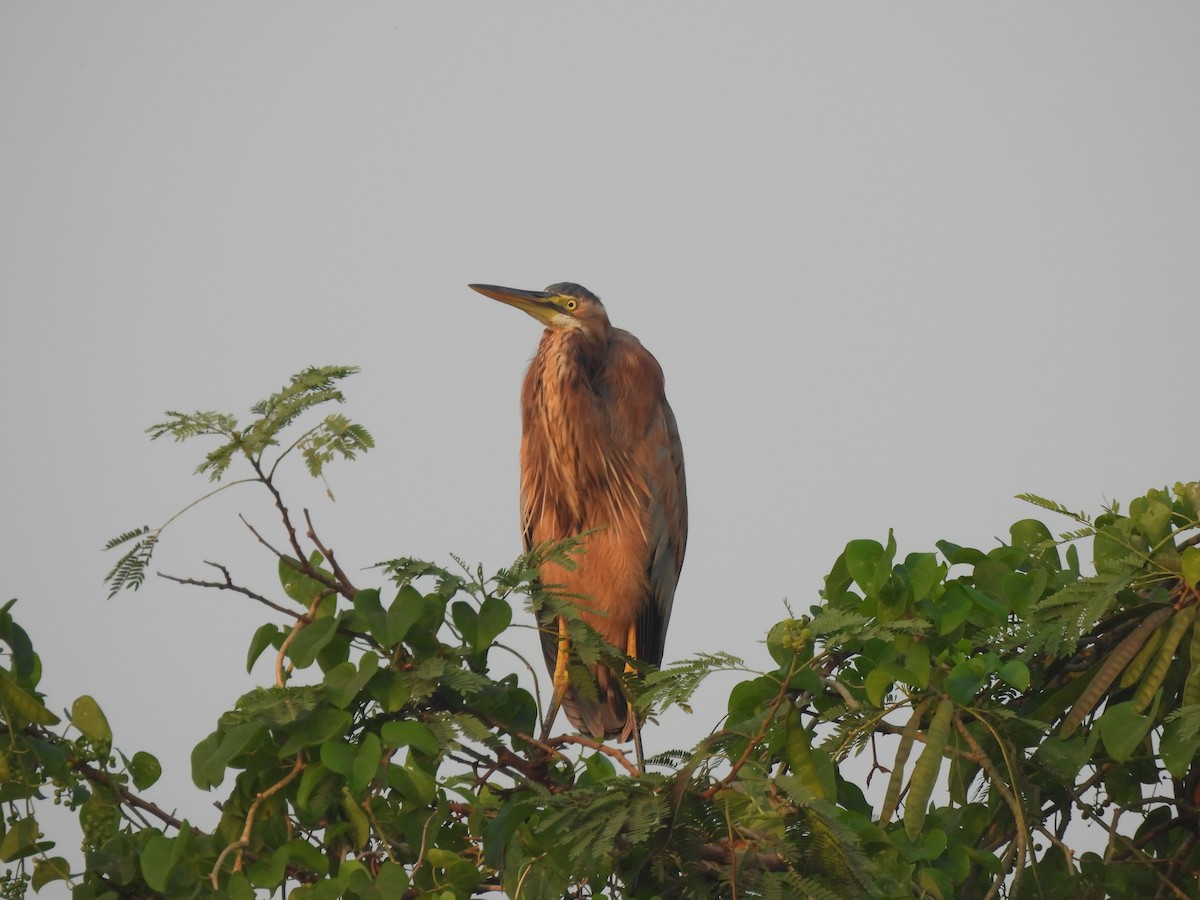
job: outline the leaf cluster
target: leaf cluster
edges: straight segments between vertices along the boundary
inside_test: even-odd
[[[279,516],[277,537],[254,536],[277,560],[278,585],[246,586],[220,565],[221,580],[173,579],[209,589],[236,591],[270,611],[248,642],[246,666],[268,682],[237,699],[190,754],[194,784],[220,796],[221,820],[204,832],[143,797],[162,771],[149,753],[120,754],[98,701],[82,694],[61,722],[38,691],[41,663],[7,604],[0,612],[0,640],[8,650],[0,670],[0,802],[7,806],[0,850],[13,890],[67,880],[79,898],[134,896],[247,898],[277,891],[296,898],[473,898],[501,892],[515,898],[878,898],[1194,896],[1200,890],[1197,797],[1200,788],[1200,629],[1196,625],[1200,568],[1199,484],[1178,484],[1091,516],[1030,494],[1028,501],[1073,523],[1057,537],[1036,518],[1015,522],[1006,540],[984,550],[941,541],[935,549],[901,555],[896,539],[849,541],[807,612],[778,622],[765,637],[765,658],[751,664],[715,650],[655,670],[608,646],[578,613],[587,598],[569,596],[539,577],[548,562],[571,567],[587,536],[539,547],[493,575],[401,557],[376,566],[379,584],[354,586],[309,519],[297,528],[273,476],[280,459],[299,447],[310,475],[370,447],[369,433],[336,414],[302,431],[298,419],[319,404],[343,401],[338,384],[353,368],[308,369],[253,409],[255,420],[242,429],[231,415],[174,413],[151,434],[222,439],[199,468],[215,480],[239,462]],[[507,639],[514,626],[552,627],[560,616],[568,623],[575,690],[591,691],[589,665],[617,671],[631,704],[649,721],[673,706],[687,707],[712,671],[739,672],[722,718],[697,746],[660,753],[641,772],[622,748],[544,727],[542,702],[528,662],[517,658]],[[138,528],[112,539],[109,550],[131,546],[107,578],[113,591],[141,584],[160,529]],[[78,815],[85,841],[72,862],[41,836],[37,814],[48,793]],[[1109,838],[1103,854],[1071,846],[1071,824],[1100,823]],[[263,453],[284,447],[269,466]]]

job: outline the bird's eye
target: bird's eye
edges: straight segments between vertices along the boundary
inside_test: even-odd
[[[567,300],[565,307],[568,311],[572,311],[576,310],[579,304],[577,300],[572,298]]]

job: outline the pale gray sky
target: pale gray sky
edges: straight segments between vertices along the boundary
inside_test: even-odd
[[[136,524],[157,524],[207,487],[189,473],[206,448],[149,443],[142,431],[169,408],[242,411],[308,364],[358,363],[347,412],[373,430],[379,447],[357,464],[330,469],[335,505],[296,471],[288,482],[347,566],[408,554],[446,562],[451,552],[493,570],[517,555],[517,389],[539,334],[532,320],[466,290],[472,280],[532,288],[576,280],[602,296],[615,323],[636,333],[661,361],[685,443],[692,528],[666,659],[722,649],[763,663],[762,635],[790,603],[806,609],[846,540],[896,532],[902,551],[928,548],[939,538],[985,546],[1031,510],[1010,498],[1028,489],[1085,509],[1196,475],[1196,419],[1190,404],[1200,229],[1200,7],[1184,3],[641,5],[4,4],[0,13],[0,301],[4,304],[5,440],[0,448],[4,585],[43,659],[52,707],[91,691],[109,715],[122,748],[159,754],[167,772],[150,797],[202,820],[213,811],[190,785],[187,753],[238,695],[271,674],[239,675],[251,632],[266,616],[243,600],[151,581],[137,594],[104,601],[105,539]],[[223,560],[244,580],[269,589],[272,568],[235,518],[271,525],[265,498],[236,490],[170,529],[156,566],[199,576],[203,559]],[[724,711],[725,679],[646,736],[650,751],[693,744]]]

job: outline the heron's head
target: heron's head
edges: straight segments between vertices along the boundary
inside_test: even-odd
[[[500,301],[523,311],[538,320],[547,328],[555,330],[579,330],[589,335],[601,336],[607,341],[609,329],[608,318],[601,300],[585,288],[575,283],[563,282],[550,285],[543,291],[530,291],[484,284],[470,284],[470,288],[486,296]]]

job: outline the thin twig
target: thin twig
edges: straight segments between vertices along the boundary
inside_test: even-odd
[[[788,677],[782,680],[780,689],[770,710],[763,722],[757,735],[751,739],[742,755],[734,764],[730,772],[720,781],[707,788],[700,796],[706,800],[710,800],[721,790],[729,786],[765,737],[774,718],[787,695],[789,682],[795,671],[790,671]]]
[[[324,595],[318,595],[311,603],[305,616],[299,616],[281,645],[277,654],[275,671],[277,687],[283,687],[285,683],[283,671],[285,658],[290,646],[302,628],[311,623],[315,616],[317,608]]]
[[[955,728],[970,748],[975,759],[987,773],[993,786],[1009,806],[1014,816],[1015,831],[1013,841],[1016,847],[1016,854],[1010,891],[1010,896],[1017,896],[1019,886],[1023,873],[1028,841],[1024,812],[1018,799],[1003,781],[1001,775],[988,755],[966,727],[959,717],[955,715],[953,722]],[[1004,874],[1000,873],[993,883],[989,896],[997,895],[1000,887],[1004,880]],[[977,715],[976,720],[991,731],[990,725]],[[999,738],[993,731],[993,735],[999,744]]]
[[[169,826],[182,831],[185,823],[171,815],[152,802],[147,801],[123,787],[115,785],[108,774],[68,755],[68,761],[72,769],[83,775],[86,779],[109,789],[115,789],[125,805],[145,811]],[[39,731],[38,738],[50,742],[54,737],[48,732]],[[202,831],[194,826],[188,826],[193,834],[200,835]]]
[[[309,511],[306,507],[303,512],[308,528],[306,535],[313,543],[329,563],[339,584],[338,590],[343,596],[352,601],[357,591],[337,562],[333,550],[325,546],[316,535]]]
[[[267,541],[257,529],[246,519],[244,515],[239,513],[239,518],[248,529],[262,545],[272,552],[278,558],[283,558],[284,554]]]
[[[265,790],[257,794],[248,812],[242,833],[238,840],[226,846],[218,857],[210,874],[210,881],[214,889],[218,888],[220,871],[224,861],[231,852],[238,853],[233,868],[234,873],[240,871],[242,866],[242,852],[249,844],[254,821],[263,802],[283,788],[297,777],[305,767],[303,752],[297,754],[292,769],[281,779]]]
[[[282,606],[251,590],[234,583],[227,569],[221,564],[205,561],[205,564],[218,569],[224,575],[225,581],[221,582],[206,581],[197,579],[177,577],[160,571],[156,573],[159,577],[184,585],[197,586],[222,590],[230,590],[247,596],[263,604],[280,613],[299,619],[303,616],[291,609]]]
[[[561,735],[556,737],[549,738],[545,743],[556,747],[566,743],[577,744],[589,748],[604,754],[616,760],[630,775],[636,777],[641,773],[622,751],[593,739],[578,735]]]

